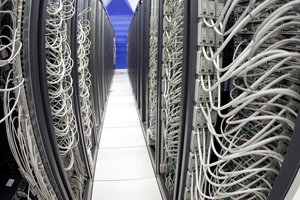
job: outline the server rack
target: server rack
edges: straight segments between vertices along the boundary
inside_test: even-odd
[[[128,50],[128,69],[131,82],[137,105],[143,126],[144,130],[147,125],[148,121],[147,117],[148,107],[147,109],[148,102],[147,98],[148,94],[148,89],[147,91],[148,83],[149,54],[150,15],[150,1],[140,1],[138,4],[131,22],[129,27],[128,42],[127,46]]]
[[[133,18],[130,24],[128,32],[127,55],[128,59],[127,60],[128,71],[130,79],[132,86],[133,91],[137,91],[136,74],[136,62],[136,50],[137,50],[135,41],[136,37],[136,25],[135,20],[136,22],[136,17],[134,17]],[[134,95],[135,99],[137,99],[137,92],[135,92]],[[135,14],[133,15],[135,16]]]
[[[115,56],[113,51],[114,47],[114,31],[110,21],[109,20],[108,14],[103,4],[99,1],[91,1],[91,8],[90,19],[93,32],[91,33],[90,38],[92,45],[90,56],[90,61],[91,63],[90,68],[92,77],[91,78],[92,83],[95,87],[92,91],[92,104],[94,105],[95,111],[93,115],[95,122],[95,126],[94,128],[96,145],[99,145],[100,134],[101,125],[103,121],[105,104],[108,96],[108,90],[112,79],[114,66],[113,60]]]
[[[73,198],[70,185],[67,179],[62,160],[59,154],[53,126],[51,116],[46,75],[46,69],[38,66],[45,66],[45,28],[46,10],[47,2],[43,1],[39,1],[37,4],[29,1],[25,6],[25,13],[28,18],[24,22],[24,43],[25,41],[24,50],[24,59],[25,77],[27,77],[27,83],[25,86],[29,101],[28,102],[28,106],[31,111],[30,116],[32,123],[37,125],[32,127],[35,135],[44,166],[47,172],[48,177],[58,199],[71,199]],[[49,177],[50,174],[54,177]]]
[[[5,38],[11,37],[13,47],[18,47],[17,51],[11,51],[6,48],[1,48],[2,60],[9,59],[1,68],[1,103],[6,106],[0,108],[1,121],[0,125],[5,134],[1,134],[1,158],[6,161],[1,163],[1,172],[7,176],[1,176],[1,196],[6,199],[17,199],[30,197],[32,199],[91,199],[93,178],[96,159],[108,90],[111,82],[115,63],[115,55],[114,32],[106,11],[101,1],[96,0],[90,1],[76,1],[63,5],[65,10],[61,11],[65,17],[60,25],[64,28],[63,36],[64,50],[64,59],[69,59],[63,66],[69,66],[67,71],[59,73],[68,77],[57,80],[66,80],[63,85],[68,85],[65,91],[68,95],[70,106],[68,112],[74,113],[73,128],[77,130],[76,135],[76,146],[74,146],[74,165],[78,166],[76,174],[81,176],[82,182],[75,187],[76,181],[72,180],[73,172],[65,168],[67,160],[61,153],[61,138],[57,137],[58,126],[62,121],[56,120],[53,111],[56,105],[52,103],[58,100],[53,97],[53,89],[51,85],[56,84],[53,80],[55,73],[48,74],[58,65],[54,64],[57,59],[49,60],[52,50],[49,44],[54,44],[49,31],[52,27],[48,23],[55,23],[55,13],[49,13],[55,8],[60,8],[52,5],[46,0],[38,1],[8,1],[1,5],[1,39],[2,45],[9,44]],[[89,111],[84,107],[83,100],[88,101]],[[89,129],[86,128],[87,115],[89,119]],[[7,11],[16,12],[16,14],[10,16]],[[83,89],[92,95],[86,97],[87,92],[83,94]],[[13,28],[3,31],[8,25]],[[84,73],[86,80],[81,81]],[[54,37],[59,39],[61,35]],[[84,84],[87,88],[82,88]],[[47,67],[52,64],[51,68]],[[11,31],[11,35],[7,30]]]
[[[180,178],[180,182],[178,186],[178,194],[177,199],[192,199],[190,195],[190,182],[196,180],[191,175],[191,163],[195,163],[196,161],[192,159],[192,154],[195,144],[195,140],[193,132],[195,117],[194,108],[195,96],[198,95],[196,90],[197,85],[195,75],[201,73],[199,63],[199,55],[197,55],[197,51],[199,51],[199,44],[202,45],[199,41],[201,37],[199,22],[202,16],[200,12],[210,11],[207,6],[211,3],[222,3],[222,1],[189,1],[191,2],[186,2],[189,15],[189,20],[185,22],[187,27],[187,40],[189,40],[189,50],[187,59],[187,63],[189,66],[188,75],[186,103],[186,111],[185,116],[184,138],[182,142],[182,164]],[[265,199],[275,200],[290,199],[292,196],[287,197],[289,190],[296,189],[291,187],[299,169],[299,159],[294,153],[296,150],[296,144],[299,140],[297,139],[299,130],[299,112],[298,117],[294,119],[295,121],[295,127],[292,134],[291,141],[287,149],[282,166],[279,171],[278,175],[273,183],[272,188],[269,194]],[[229,46],[223,50],[223,66],[226,66],[233,62],[232,58],[237,47],[235,45],[239,38],[237,37],[248,37],[244,35],[240,36],[238,33],[236,38],[227,45]],[[221,95],[221,105],[225,105],[229,100],[229,95],[232,85],[231,79],[230,81],[223,84]],[[237,18],[232,15],[229,19],[229,28]],[[218,118],[215,127],[223,127],[220,123],[220,118]],[[292,106],[296,111],[299,110],[298,106]],[[220,197],[220,199],[225,199],[230,197]],[[217,132],[221,129],[216,128]],[[248,195],[245,199],[250,198]],[[289,31],[288,27],[285,31]],[[282,2],[283,4],[288,2]],[[251,34],[251,32],[246,34]]]
[[[149,55],[149,43],[150,13],[150,1],[143,1],[143,3],[140,1],[137,7],[133,18],[129,28],[129,34],[130,36],[128,44],[128,50],[130,51],[128,54],[128,67],[134,91],[135,96],[140,113],[143,125],[147,123],[146,115],[147,111],[147,90],[148,82],[147,75],[148,77]]]
[[[149,87],[149,71],[150,43],[150,26],[151,22],[150,17],[152,7],[151,5],[152,1],[140,1],[138,4],[135,12],[129,27],[127,48],[128,50],[128,67],[129,75],[137,106],[139,111],[140,120],[142,125],[143,132],[146,140],[148,140],[147,131],[149,127]],[[156,159],[153,142],[148,149],[150,153],[151,161],[154,167],[156,162],[155,159]]]
[[[175,198],[175,191],[167,189],[167,180],[165,180],[165,173],[169,173],[167,165],[164,162],[166,141],[164,141],[164,131],[162,121],[163,104],[162,101],[162,92],[163,67],[166,61],[164,56],[166,44],[163,42],[166,42],[163,34],[167,26],[164,17],[167,13],[164,9],[164,4],[170,3],[167,1],[142,1],[139,4],[133,18],[129,29],[128,52],[128,65],[130,77],[138,107],[140,111],[141,122],[144,124],[143,129],[148,144],[148,148],[155,172],[163,195],[165,199]],[[150,57],[156,61],[157,69],[149,69]],[[150,40],[157,40],[157,49],[154,54],[149,49],[154,42]],[[149,108],[153,100],[154,94],[156,99],[156,109],[151,108],[151,114]],[[178,159],[173,168],[174,170],[179,169],[180,163]],[[156,94],[149,93],[153,84],[156,89]],[[156,26],[158,32],[156,33],[149,29]],[[155,125],[153,125],[153,119],[149,116],[155,114]],[[149,79],[155,72],[156,79]],[[180,181],[174,174],[174,182]],[[183,64],[182,68],[186,68],[187,66]],[[183,112],[184,108],[183,106],[180,112]],[[150,129],[154,134],[150,135]],[[156,131],[153,131],[153,127],[155,127]],[[151,65],[153,65],[153,61],[151,60]],[[149,98],[152,98],[151,102]],[[174,183],[174,189],[176,184]],[[181,103],[184,105],[182,100]],[[152,12],[147,12],[147,10]],[[149,85],[151,81],[151,86]],[[150,137],[155,137],[155,139]]]
[[[198,155],[196,134],[197,127],[207,124],[206,119],[195,112],[197,106],[209,99],[206,92],[201,90],[201,76],[217,77],[211,69],[211,64],[217,65],[216,63],[208,63],[201,65],[211,54],[203,55],[203,48],[211,49],[212,55],[219,47],[223,48],[218,65],[224,67],[228,66],[233,63],[246,44],[250,43],[255,31],[260,31],[257,25],[266,19],[270,13],[264,12],[256,18],[250,14],[241,15],[250,1],[242,1],[236,4],[236,8],[231,10],[231,14],[226,16],[227,24],[225,31],[232,30],[231,28],[241,16],[247,16],[251,22],[233,36],[229,42],[228,35],[222,37],[216,33],[218,28],[213,25],[207,29],[208,24],[220,16],[224,6],[228,6],[228,1],[200,0],[196,1],[184,1],[184,27],[182,80],[180,120],[181,124],[179,137],[178,158],[175,175],[174,191],[170,192],[166,185],[162,168],[162,160],[164,149],[164,143],[162,121],[163,116],[161,109],[164,104],[161,94],[163,83],[164,72],[165,40],[164,32],[168,27],[164,20],[165,16],[172,14],[173,10],[168,5],[169,1],[158,1],[158,18],[156,24],[152,20],[152,14],[150,20],[150,49],[148,77],[148,85],[152,85],[151,78],[153,64],[151,51],[153,36],[152,27],[158,27],[157,33],[158,45],[154,48],[157,52],[157,71],[155,75],[157,94],[157,103],[151,100],[151,88],[147,87],[148,99],[148,111],[147,118],[148,122],[144,128],[145,135],[159,185],[164,199],[191,199],[191,183],[196,182],[195,175],[196,167],[191,166],[196,162],[194,158]],[[291,198],[297,187],[299,179],[299,159],[295,152],[297,153],[299,125],[299,114],[297,115],[300,103],[296,100],[293,105],[289,104],[294,110],[292,120],[295,125],[294,129],[290,130],[291,141],[285,151],[284,161],[277,176],[271,180],[272,188],[268,194],[244,193],[244,199],[252,198],[256,195],[263,199],[280,199]],[[140,59],[139,51],[140,45],[140,37],[147,37],[139,35],[143,28],[138,21],[142,19],[141,10],[137,10],[130,26],[128,48],[130,61],[128,65],[131,76],[131,80],[139,109],[142,103],[140,96],[142,75],[138,75],[144,69],[139,65]],[[231,88],[238,87],[232,78],[222,82],[219,102],[221,106],[228,104],[231,100],[233,93]],[[212,126],[208,128],[211,132],[213,126],[216,132],[221,132],[225,125],[222,121],[222,117],[211,111]],[[285,29],[279,34],[281,39],[297,37],[299,26],[292,26]],[[151,121],[151,104],[155,104],[157,114],[156,131],[153,131]],[[271,4],[270,10],[286,4],[300,5],[295,1],[284,1]],[[281,48],[287,51],[299,52],[296,42]],[[292,76],[293,81],[286,84],[296,84],[292,87],[297,88],[299,76]],[[257,54],[277,40],[273,38],[259,50]],[[297,16],[298,10],[292,9],[288,14]],[[257,8],[263,1],[257,1],[251,9]],[[211,157],[211,162],[218,159],[216,155]],[[217,92],[212,92],[212,99],[216,98]],[[221,147],[217,145],[215,152],[221,151]],[[201,25],[203,18],[210,20]],[[255,54],[251,54],[248,59],[251,60]],[[211,188],[204,191],[204,197]],[[225,196],[218,199],[231,199]],[[224,40],[227,47],[222,46]],[[246,41],[241,43],[241,38]],[[151,13],[155,12],[152,7]],[[213,142],[219,141],[216,138]],[[203,56],[207,56],[202,61]],[[256,184],[255,180],[251,184]],[[294,45],[295,49],[290,47]]]

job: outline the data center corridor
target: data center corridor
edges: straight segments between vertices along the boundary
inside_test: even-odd
[[[0,5],[0,200],[232,200],[300,200],[300,0],[115,0],[4,0]]]
[[[93,191],[93,200],[103,199],[106,200],[160,200],[161,197],[146,145],[139,119],[128,75],[127,70],[116,70],[114,76],[108,100],[100,143],[100,147],[97,160]]]

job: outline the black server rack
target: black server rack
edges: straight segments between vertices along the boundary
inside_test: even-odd
[[[197,142],[194,132],[195,128],[195,111],[194,107],[196,99],[198,99],[200,91],[198,87],[197,76],[202,73],[200,64],[199,53],[199,45],[207,45],[207,44],[199,42],[199,34],[201,36],[199,23],[204,12],[207,8],[204,3],[213,3],[222,7],[224,2],[222,1],[191,1],[186,3],[187,12],[190,15],[187,16],[188,20],[184,22],[188,24],[184,27],[187,27],[186,33],[189,46],[187,59],[186,61],[189,66],[188,70],[187,81],[186,105],[185,122],[185,129],[183,133],[182,149],[183,156],[182,165],[180,175],[180,182],[178,186],[178,199],[194,199],[197,197],[191,195],[191,182],[195,184],[195,176],[190,175],[198,169],[191,167],[191,165],[198,161],[192,159],[197,151],[195,146]],[[258,194],[249,192],[248,196],[240,194],[236,197],[243,199],[255,198],[270,199],[285,199],[289,189],[299,169],[299,158],[296,158],[295,151],[299,129],[299,113],[297,118],[297,110],[299,110],[299,104],[296,103],[292,108],[296,110],[296,118],[292,118],[295,122],[295,126],[294,130],[291,130],[292,135],[291,140],[285,154],[284,160],[277,176],[270,181],[273,185],[272,188],[266,196],[259,196],[253,197]],[[239,47],[234,44],[238,41],[239,37],[246,37],[252,33],[246,33],[244,36],[243,33],[241,35],[237,34],[233,40],[229,42],[227,46],[223,51],[223,67],[230,65],[233,61],[234,55]],[[232,87],[232,80],[223,83],[221,94],[221,105],[224,105],[230,101],[230,91]],[[221,117],[217,117],[215,127],[216,131],[220,131],[224,125],[221,124]],[[228,29],[234,24],[237,19],[235,14],[232,14],[229,18]],[[203,192],[202,196],[208,195],[204,198],[213,198],[209,197],[208,189]],[[221,40],[220,44],[228,38],[226,37],[220,39],[216,38],[216,42]],[[223,197],[219,197],[219,199],[230,199],[229,195]],[[284,30],[291,33],[294,27],[291,27],[291,30],[288,28]],[[212,157],[210,162],[215,162],[216,157]],[[217,145],[216,150],[220,150],[221,147]],[[249,3],[245,1],[238,6],[243,6],[243,3]],[[229,193],[234,191],[233,186],[229,192]],[[261,21],[259,20],[254,23],[258,23]],[[288,2],[282,2],[282,5]],[[259,5],[260,1],[256,3]],[[195,192],[197,189],[193,188]],[[260,18],[264,19],[265,16]]]
[[[175,55],[181,59],[176,58],[180,63],[177,72],[183,70],[179,75],[181,77],[175,77],[180,83],[171,87],[177,88],[177,103],[172,103],[176,107],[177,116],[175,117],[177,121],[183,116],[184,110],[184,99],[185,87],[181,87],[181,83],[183,79],[180,74],[187,74],[184,68],[187,68],[183,61],[184,53],[183,46],[185,42],[183,33],[184,7],[183,2],[173,1],[140,1],[131,23],[129,30],[128,49],[128,67],[131,81],[137,104],[140,111],[140,116],[150,155],[162,193],[165,199],[175,198],[176,183],[180,181],[176,171],[180,170],[180,153],[173,153],[174,159],[167,159],[170,154],[165,151],[179,151],[179,146],[180,134],[177,134],[182,127],[181,122],[173,129],[169,126],[169,130],[165,133],[166,125],[166,116],[164,112],[167,108],[165,108],[165,98],[162,97],[166,80],[166,67],[167,63],[171,63],[173,58],[168,58],[166,55],[170,46],[180,42],[180,54]],[[171,31],[172,28],[181,30],[179,32],[174,31],[172,36],[178,41],[173,42],[173,38],[166,41],[166,31]],[[167,22],[165,18],[175,15],[175,19],[180,18],[176,25]],[[176,138],[172,141],[165,137],[165,134],[172,134],[172,131],[176,131]],[[170,141],[176,144],[174,147],[167,147]],[[173,5],[177,12],[171,12]],[[170,7],[169,11],[163,7]]]
[[[1,107],[0,111],[1,141],[1,159],[6,162],[1,162],[1,196],[5,199],[91,199],[93,178],[105,106],[114,69],[115,56],[114,32],[103,3],[97,0],[72,1],[68,2],[42,0],[34,1],[16,1],[10,0],[1,4],[1,20],[0,24],[1,28],[0,36],[1,40],[1,74],[0,93]]]
[[[148,80],[149,56],[149,50],[150,18],[150,1],[140,1],[137,6],[135,13],[129,28],[128,55],[128,68],[130,77],[133,84],[134,93],[136,98],[142,123],[146,126],[147,122],[147,118],[146,118],[148,110],[147,107],[148,103],[147,102],[148,92],[147,94]]]
[[[271,188],[265,194],[252,192],[242,192],[237,195],[235,192],[239,189],[233,185],[234,182],[248,175],[244,174],[232,179],[232,186],[226,191],[227,195],[216,197],[208,195],[218,195],[218,192],[209,192],[214,187],[208,184],[206,189],[202,190],[203,193],[197,193],[197,188],[192,188],[196,181],[195,174],[196,170],[200,174],[199,170],[195,167],[199,161],[195,158],[202,147],[198,145],[197,136],[200,133],[195,133],[195,128],[202,126],[194,122],[207,123],[205,118],[194,119],[198,117],[195,113],[195,105],[198,105],[197,101],[205,102],[205,91],[202,96],[196,96],[201,94],[201,88],[197,79],[204,73],[209,76],[212,72],[208,69],[210,65],[206,64],[207,68],[202,69],[201,62],[205,61],[201,59],[202,54],[198,53],[203,50],[202,46],[209,46],[209,32],[207,36],[208,41],[201,40],[204,36],[203,29],[206,25],[199,25],[207,15],[214,15],[219,16],[226,2],[222,1],[201,1],[186,1],[186,6],[187,20],[185,20],[186,34],[185,40],[187,40],[188,48],[185,62],[189,66],[186,76],[187,80],[185,84],[187,89],[186,94],[186,107],[184,119],[185,125],[182,134],[183,139],[181,144],[182,164],[180,171],[180,179],[177,192],[177,199],[192,199],[201,198],[193,195],[199,195],[203,198],[230,199],[235,197],[242,199],[259,198],[264,199],[281,200],[286,199],[286,196],[299,170],[299,157],[295,155],[297,143],[299,142],[298,138],[299,126],[299,104],[290,105],[292,109],[295,109],[293,120],[295,124],[294,128],[290,129],[291,139],[289,144],[283,145],[285,150],[278,151],[284,155],[284,159],[280,168],[273,167],[278,171],[278,175],[268,179]],[[234,38],[227,44],[222,53],[222,60],[221,64],[224,68],[234,62],[238,52],[243,45],[238,45],[242,37],[246,43],[252,39],[249,39],[254,32],[260,30],[252,24],[260,23],[270,16],[268,12],[256,18],[253,15],[253,21],[246,25],[244,30],[236,33]],[[221,105],[226,105],[232,97],[232,88],[237,87],[232,79],[223,82],[219,100]],[[244,1],[239,4],[232,14],[228,16],[228,24],[225,30],[230,30],[250,1]],[[296,27],[293,26],[285,28],[280,34],[289,36],[280,36],[282,39],[290,37],[296,37],[297,33],[293,32]],[[221,133],[221,130],[226,126],[222,122],[222,117],[218,116],[213,124],[217,133]],[[216,51],[223,43],[223,41],[227,41],[229,36],[222,38],[216,34],[214,40],[216,47]],[[258,54],[274,42],[276,42],[276,38],[260,48],[262,48]],[[285,2],[275,3],[273,8],[276,10],[277,6],[282,6],[292,2]],[[218,156],[214,155],[208,162],[218,162]],[[221,151],[221,146],[216,145],[215,150],[211,154]],[[248,182],[254,186],[256,181],[252,179]],[[287,45],[284,49],[288,51],[293,51]],[[297,78],[290,82],[297,85]],[[258,1],[254,7],[259,6],[262,2]],[[212,184],[216,175],[211,175]],[[218,139],[214,139],[214,143],[218,143]],[[260,163],[257,159],[254,163]],[[231,171],[229,166],[226,170]],[[235,171],[241,170],[242,166]],[[201,137],[200,143],[204,140]],[[223,179],[230,179],[230,176]],[[202,164],[198,164],[199,169]],[[293,10],[289,13],[292,15]],[[210,11],[211,8],[216,9]],[[219,191],[223,190],[219,187]],[[270,63],[269,67],[273,66]]]
[[[150,1],[139,1],[133,17],[129,27],[127,48],[128,50],[128,63],[127,63],[129,75],[132,86],[133,91],[139,113],[140,119],[144,133],[147,127],[148,121],[147,114],[148,116],[148,81],[149,59],[149,49],[150,37],[149,39],[150,31]],[[153,162],[154,157],[151,157]]]
[[[299,72],[296,68],[299,64],[299,40],[298,8],[299,1],[235,1],[211,0],[183,1],[159,1],[151,0],[150,31],[140,24],[149,14],[139,14],[144,11],[140,7],[149,2],[141,1],[129,29],[128,53],[129,60],[128,64],[131,81],[139,109],[143,109],[143,89],[147,92],[146,119],[144,131],[149,151],[161,191],[164,199],[260,199],[280,200],[292,197],[288,194],[295,191],[299,177],[299,159],[297,155],[299,144]],[[182,3],[182,47],[180,51],[182,57],[180,107],[179,124],[176,151],[176,168],[174,169],[163,162],[166,150],[165,125],[165,97],[161,94],[171,85],[166,78],[166,63],[170,62],[166,57],[169,45],[167,35],[172,35],[172,41],[176,40],[176,32],[169,31],[175,23],[171,23],[180,2]],[[143,62],[147,62],[149,68],[144,74],[140,73],[145,70],[140,62],[145,48],[141,48],[141,37],[148,37],[149,55]],[[278,95],[282,89],[289,91],[278,101],[269,101],[272,95]],[[268,57],[270,49],[283,53],[280,57]],[[275,87],[263,96],[261,92],[264,83],[268,87]],[[247,98],[240,103],[235,103],[242,93]],[[148,76],[147,88],[143,87],[145,73]],[[258,80],[263,83],[247,89],[253,83]],[[266,154],[254,154],[261,150],[270,152]],[[236,150],[243,152],[246,156],[234,154]],[[172,179],[166,179],[166,173],[172,173]],[[273,68],[280,65],[283,69],[277,71]],[[262,75],[265,69],[271,76]],[[252,138],[258,139],[251,146]],[[254,133],[261,134],[265,130],[265,135],[258,136]],[[239,139],[229,135],[235,133]],[[254,67],[252,71],[244,66]],[[245,74],[237,73],[243,69]],[[251,101],[248,94],[253,94]],[[277,156],[269,157],[274,152]],[[254,63],[255,58],[260,65]],[[246,99],[250,105],[246,107]],[[141,121],[145,120],[141,113]]]

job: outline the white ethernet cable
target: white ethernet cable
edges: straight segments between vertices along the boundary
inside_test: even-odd
[[[68,176],[75,199],[82,199],[85,176],[85,169],[79,153],[78,141],[79,137],[72,103],[73,87],[72,88],[73,81],[71,74],[73,66],[73,61],[71,57],[71,50],[68,41],[69,30],[68,25],[68,20],[72,18],[75,11],[73,6],[74,0],[48,0],[47,9],[48,15],[46,21],[46,63],[47,71],[48,91],[49,95],[54,127],[58,143],[59,150],[63,160],[66,172]]]
[[[74,162],[74,157],[72,149],[76,144],[76,140],[77,128],[75,118],[72,109],[72,93],[73,93],[71,73],[73,62],[71,58],[71,51],[67,39],[67,30],[68,32],[66,21],[64,14],[64,3],[61,1],[52,0],[54,1],[48,1],[47,9],[48,13],[46,28],[46,53],[47,75],[50,102],[54,125],[59,144],[58,144],[61,155],[69,158],[65,165],[66,170],[70,170],[73,166]]]
[[[152,2],[151,0],[151,12],[150,23],[151,21],[150,30],[150,46],[149,67],[149,73],[148,77],[149,81],[149,129],[148,133],[150,138],[154,141],[156,140],[156,132],[157,126],[156,122],[157,118],[157,63],[158,51],[157,52],[158,45],[158,2],[157,0],[153,0]]]
[[[5,122],[7,136],[9,145],[13,156],[19,168],[19,170],[24,179],[29,183],[28,188],[27,199],[30,199],[30,195],[36,196],[39,199],[57,199],[56,195],[51,185],[43,165],[34,134],[33,133],[24,87],[24,78],[23,76],[20,52],[22,50],[21,35],[21,25],[22,19],[23,1],[9,0],[8,1],[2,2],[0,6],[0,20],[2,24],[0,34],[0,52],[2,56],[0,63],[0,83],[6,86],[0,89],[1,94],[3,91],[3,106],[4,116],[0,121],[0,123]],[[4,7],[11,3],[12,7],[11,11]],[[7,23],[3,20],[11,20],[11,26]]]
[[[77,54],[78,60],[78,74],[80,97],[80,103],[82,114],[83,129],[85,137],[85,140],[88,156],[89,161],[92,167],[93,163],[91,152],[92,144],[92,137],[91,139],[93,125],[91,117],[92,117],[92,112],[90,96],[91,79],[90,81],[91,75],[88,68],[89,64],[89,58],[88,56],[90,52],[91,42],[88,37],[91,28],[90,23],[87,19],[83,19],[85,14],[91,10],[89,9],[85,9],[77,16],[79,17],[78,24],[78,34],[77,38],[78,46]]]
[[[300,25],[299,14],[300,0],[288,1],[269,0],[263,1],[249,0],[234,25],[225,31],[229,17],[236,7],[241,5],[241,1],[227,1],[218,19],[214,23],[213,19],[203,16],[199,19],[213,29],[216,35],[228,36],[218,48],[203,45],[200,47],[206,59],[214,64],[216,82],[212,77],[202,74],[200,75],[201,89],[209,94],[209,102],[201,102],[197,104],[199,112],[203,114],[207,127],[197,127],[196,132],[197,142],[196,146],[190,193],[190,199],[267,199],[269,193],[284,160],[284,156],[294,128],[300,103],[300,69],[299,65],[300,53],[294,47],[300,46],[299,33],[291,31],[289,37],[283,37],[284,32],[295,29],[299,30]],[[232,38],[242,36],[236,35],[248,31],[253,35],[250,41],[242,40],[236,47],[233,62],[224,67],[220,61],[221,54]],[[221,106],[221,84],[230,80],[234,83],[230,96],[230,102]],[[219,133],[214,126],[212,112],[217,112],[222,119]],[[247,26],[254,20],[260,21],[255,30],[248,30]],[[215,104],[214,93],[217,89],[217,100]]]
[[[162,85],[162,106],[161,104],[162,122],[163,148],[164,152],[163,163],[165,167],[164,173],[165,177],[166,186],[171,193],[174,188],[175,178],[175,174],[177,159],[180,130],[180,109],[182,78],[183,47],[183,2],[178,0],[164,1],[164,11],[165,9],[164,18],[163,48]],[[172,12],[166,12],[170,10]]]

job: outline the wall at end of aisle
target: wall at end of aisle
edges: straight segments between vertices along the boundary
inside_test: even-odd
[[[111,0],[107,6],[107,10],[110,16],[110,19],[114,28],[115,32],[116,42],[116,69],[123,69],[127,68],[127,40],[129,24],[130,24],[133,14],[133,12],[130,5],[127,0]]]

